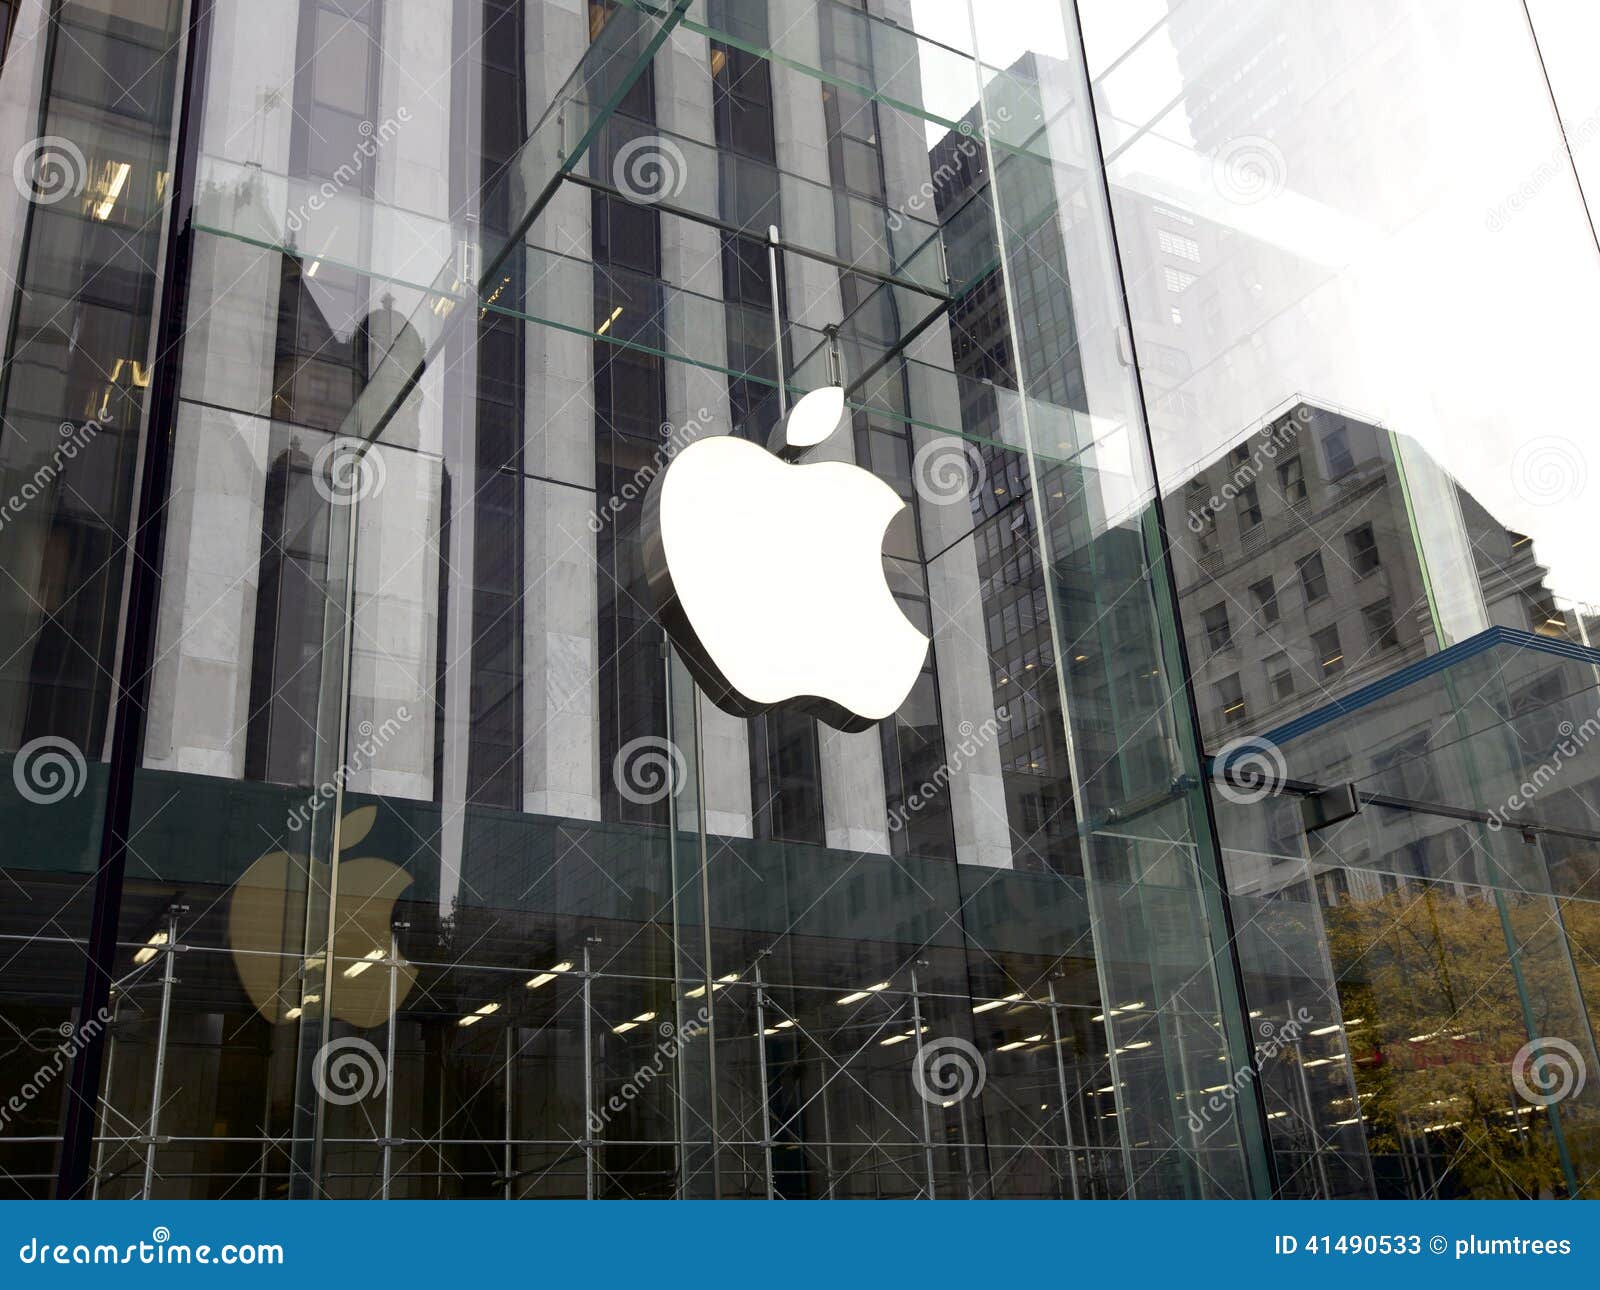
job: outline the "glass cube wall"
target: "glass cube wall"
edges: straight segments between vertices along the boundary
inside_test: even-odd
[[[1191,0],[466,0],[18,0],[0,5],[0,156],[16,157],[0,223],[0,751],[0,1184],[13,1196],[352,1198],[1548,1196],[1596,1191],[1597,813],[1600,653],[1581,528],[1598,443],[1582,391],[1600,263],[1583,196],[1596,96],[1578,53],[1600,33],[1567,7]],[[748,718],[719,708],[663,628],[647,579],[648,490],[688,444],[721,434],[768,446],[788,406],[825,385],[845,390],[842,426],[805,458],[869,470],[905,503],[883,537],[884,580],[931,647],[894,715],[847,734],[786,703]]]

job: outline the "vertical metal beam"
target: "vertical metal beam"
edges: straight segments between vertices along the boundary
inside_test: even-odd
[[[935,1179],[935,1161],[931,1135],[930,1107],[927,1097],[923,1093],[926,1083],[918,1085],[919,1100],[921,1107],[922,1137],[925,1160],[927,1194],[929,1199],[937,1198]],[[917,972],[913,966],[910,975],[914,1041],[916,1046],[915,1057],[917,1068],[921,1069],[924,1048]]]
[[[399,957],[399,924],[393,924],[391,930],[388,964],[388,1029],[385,1058],[384,1123],[383,1131],[381,1200],[391,1199],[395,1081],[395,1068],[398,995],[397,984]]]
[[[1048,983],[1048,1002],[1056,1064],[1060,1109],[1067,1146],[1067,1158],[1073,1199],[1080,1199],[1067,1084],[1062,1047],[1062,1037],[1054,981],[1053,977]]]
[[[594,1147],[594,1134],[592,1020],[592,986],[591,951],[586,943],[582,953],[583,1058],[584,1098],[584,1133],[583,1144],[585,1156],[586,1198],[591,1200],[596,1198]]]
[[[169,1035],[173,987],[175,982],[175,955],[178,950],[177,937],[179,906],[173,906],[169,908],[166,943],[164,947],[163,979],[150,1107],[147,1126],[144,1172],[140,1199],[151,1200],[164,1087],[166,1053]]]
[[[775,1199],[772,1153],[772,1140],[770,1116],[770,1098],[765,1029],[765,1006],[764,987],[759,955],[752,969],[755,991],[756,1042],[758,1051],[760,1116],[766,1194],[768,1199]]]
[[[503,1198],[510,1201],[513,1197],[514,1148],[512,1142],[513,1130],[513,1102],[515,1090],[515,1027],[508,1023],[505,1033],[505,1040],[504,1137],[504,1187]]]
[[[779,230],[775,224],[768,228],[768,250],[769,272],[774,334],[774,355],[777,378],[777,391],[780,416],[787,413],[787,400],[783,348],[783,334],[778,255],[780,244]]]
[[[142,758],[160,592],[166,502],[186,319],[189,269],[194,235],[191,222],[200,138],[199,101],[205,80],[212,0],[190,0],[183,51],[182,88],[174,120],[174,159],[163,249],[161,300],[153,354],[150,396],[145,409],[138,495],[128,542],[127,613],[115,682],[113,724],[107,788],[86,951],[87,965],[79,1014],[81,1024],[105,1014],[113,975],[137,772]],[[65,1117],[55,1190],[57,1199],[81,1199],[88,1183],[104,1050],[104,1028],[96,1028],[76,1054],[65,1093]]]

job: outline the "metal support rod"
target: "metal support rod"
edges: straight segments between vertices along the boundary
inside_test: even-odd
[[[96,1146],[91,1189],[91,1199],[99,1199],[100,1184],[103,1174],[114,1086],[113,1080],[116,1051],[115,1033],[122,1000],[122,991],[114,984],[110,992],[111,1018],[106,1040],[104,1076],[104,1084],[101,1099],[102,1111],[97,1117],[100,1138]]]
[[[175,954],[177,950],[177,924],[180,906],[171,906],[168,911],[168,925],[166,937],[161,1007],[159,1018],[152,1092],[148,1124],[143,1183],[140,1198],[148,1201],[153,1186],[160,1117],[163,1093],[166,1051],[169,1033],[172,994],[175,981]]]
[[[392,1173],[395,1066],[398,994],[397,983],[399,956],[399,924],[392,925],[388,961],[388,1032],[386,1042],[385,1090],[382,1165],[381,1199],[390,1200]]]
[[[593,1133],[594,1129],[593,1086],[591,950],[586,943],[582,953],[583,1052],[584,1092],[584,1144],[586,1175],[586,1197],[593,1200],[596,1195]]]
[[[756,1038],[759,1068],[759,1088],[764,1171],[767,1199],[775,1199],[770,1112],[770,1093],[765,1028],[765,999],[759,956],[752,969],[755,991]]]
[[[1054,982],[1052,978],[1048,983],[1048,999],[1055,1053],[1061,1114],[1067,1146],[1067,1158],[1073,1199],[1080,1199],[1067,1084],[1062,1047],[1062,1040]]]
[[[768,231],[768,253],[774,335],[774,357],[777,374],[777,391],[780,416],[787,414],[787,400],[784,369],[783,348],[783,334],[778,252],[781,243],[777,225],[770,225]]]
[[[925,1083],[918,1086],[919,1098],[921,1105],[922,1133],[925,1158],[927,1190],[928,1199],[936,1199],[935,1176],[935,1162],[931,1134],[930,1109],[928,1099],[923,1093]],[[913,1031],[915,1036],[917,1069],[922,1069],[923,1052],[924,1048],[917,975],[914,966],[910,973],[913,1017]]]
[[[513,1102],[515,1091],[515,1027],[508,1025],[505,1034],[506,1057],[505,1061],[504,1120],[504,1174],[504,1199],[512,1200],[514,1161],[513,1130]]]

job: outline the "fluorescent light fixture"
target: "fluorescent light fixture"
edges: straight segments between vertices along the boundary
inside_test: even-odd
[[[974,1006],[971,1011],[975,1014],[981,1013],[1006,1005],[1004,1004],[1020,1001],[1024,996],[1020,993],[1014,993],[1001,999],[988,1001]]]
[[[157,947],[164,946],[168,940],[168,934],[164,931],[158,931],[149,938],[145,946],[137,951],[133,957],[133,963],[141,965],[155,959],[157,952]]]
[[[285,1020],[294,1020],[299,1018],[302,1014],[302,1009],[299,1005],[289,1009],[285,1014]]]
[[[623,311],[623,306],[618,305],[610,315],[600,326],[596,332],[597,337],[605,334]]]
[[[1020,1040],[1000,1045],[997,1051],[1002,1052],[1007,1052],[1026,1046],[1026,1041]]]
[[[1144,1008],[1148,1005],[1142,1000],[1138,1000],[1120,1005],[1120,1011],[1125,1012]]]
[[[836,1002],[841,1006],[853,1004],[867,997],[871,994],[887,989],[890,983],[886,980],[867,987],[863,990],[857,991],[840,998]]]
[[[383,959],[385,951],[379,949],[372,949],[364,957],[346,968],[342,974],[347,978],[354,979],[366,971],[377,962]]]
[[[1152,1041],[1135,1041],[1123,1046],[1119,1051],[1135,1051],[1144,1049],[1152,1046]]]
[[[633,1029],[637,1028],[638,1023],[630,1021],[625,1022],[613,1027],[613,1033],[618,1034],[624,1034]]]
[[[654,1011],[646,1011],[633,1018],[634,1023],[645,1023],[654,1020],[658,1014]]]
[[[906,1032],[908,1033],[898,1034],[881,1041],[880,1046],[891,1046],[912,1038],[914,1037],[912,1032]]]
[[[532,989],[536,989],[541,987],[556,979],[556,974],[548,972],[544,972],[537,975],[526,982],[526,988]]]
[[[1319,1028],[1307,1032],[1312,1036],[1320,1036],[1338,1032],[1342,1027],[1338,1024],[1333,1024]]]
[[[497,1002],[490,1002],[481,1006],[472,1013],[459,1019],[458,1026],[465,1027],[475,1024],[483,1018],[490,1015],[499,1010],[501,1005]]]

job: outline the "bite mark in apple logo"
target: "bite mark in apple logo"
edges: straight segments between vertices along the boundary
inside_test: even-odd
[[[883,532],[905,503],[886,483],[857,466],[840,462],[796,463],[792,459],[834,434],[845,410],[843,390],[834,385],[800,398],[774,435],[775,451],[726,435],[701,439],[679,452],[650,485],[643,509],[644,560],[648,584],[659,617],[695,679],[717,706],[737,716],[751,717],[783,703],[810,713],[840,731],[864,731],[899,708],[921,671],[930,639],[905,618],[883,576]]]

